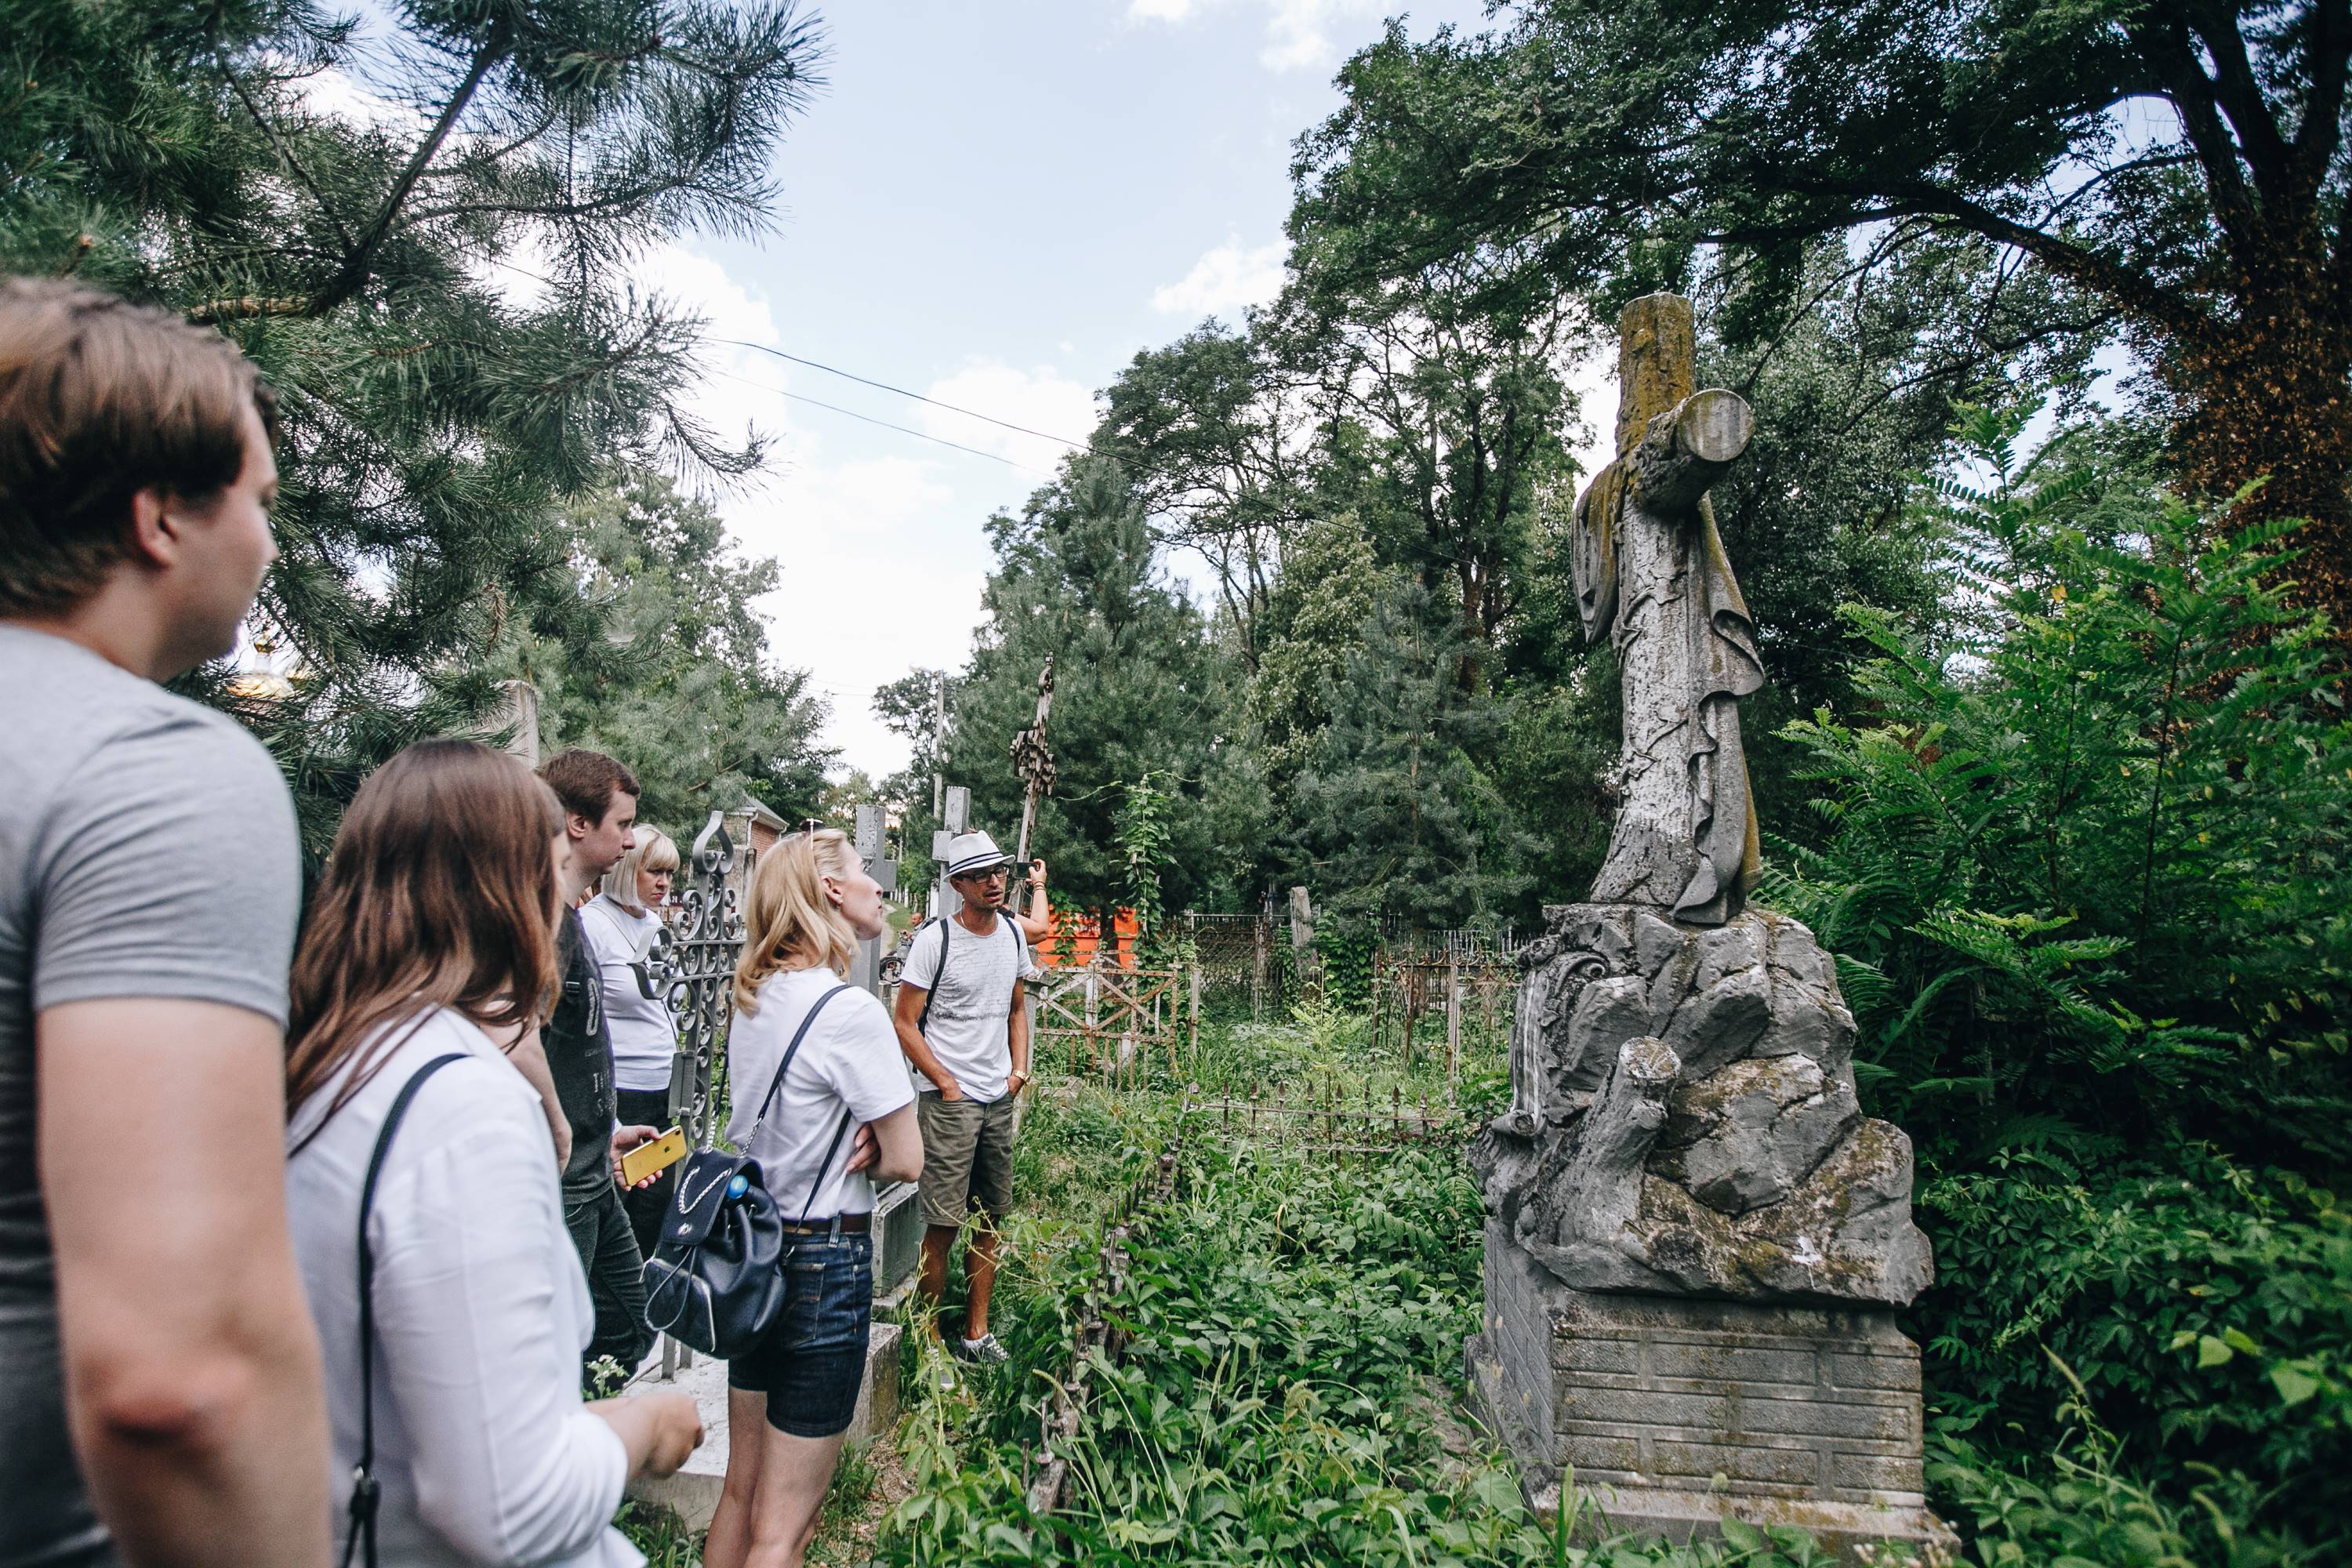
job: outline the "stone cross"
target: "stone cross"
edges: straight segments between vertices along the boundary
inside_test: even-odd
[[[1620,804],[1610,851],[1591,895],[1594,901],[1647,904],[1690,924],[1720,925],[1738,913],[1757,870],[1757,837],[1745,766],[1737,701],[1765,684],[1752,625],[1716,526],[1706,491],[1745,450],[1753,430],[1752,412],[1738,395],[1720,389],[1695,392],[1695,336],[1690,302],[1662,293],[1634,300],[1622,321],[1617,458],[1598,474],[1577,502],[1571,553],[1580,616],[1587,637],[1610,639],[1622,670],[1623,737],[1619,765],[1611,781]]]
[[[1750,622],[1717,533],[1706,490],[1745,450],[1754,424],[1748,405],[1729,391],[1696,390],[1690,302],[1659,294],[1633,302],[1622,318],[1618,453],[1578,500],[1572,546],[1580,611],[1588,637],[1610,637],[1622,673],[1624,733],[1612,842],[1589,902],[1546,908],[1544,934],[1526,950],[1512,1043],[1513,1106],[1478,1138],[1470,1155],[1486,1199],[1485,1325],[1466,1349],[1476,1394],[1540,1502],[1567,1479],[1610,1489],[1609,1527],[1680,1538],[1727,1521],[1801,1524],[1857,1563],[1866,1543],[1893,1537],[1944,1550],[1951,1538],[1924,1505],[1918,1354],[1895,1318],[1934,1277],[1927,1240],[1910,1221],[1911,1146],[1900,1129],[1862,1114],[1852,1060],[1856,1025],[1839,993],[1832,959],[1798,921],[1743,905],[1757,856],[1737,703],[1764,683]]]
[[[883,806],[864,804],[856,808],[853,845],[864,868],[874,877],[886,894],[896,894],[898,884],[898,862],[884,857],[886,818]],[[883,938],[860,941],[848,979],[851,984],[881,996],[880,963],[884,948]]]

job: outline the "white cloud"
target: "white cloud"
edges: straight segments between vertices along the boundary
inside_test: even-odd
[[[1265,303],[1279,295],[1284,280],[1287,245],[1281,241],[1244,251],[1238,237],[1203,254],[1181,280],[1155,289],[1152,304],[1159,312],[1193,316],[1234,313],[1244,307]]]
[[[754,346],[780,347],[782,336],[767,296],[739,282],[721,264],[672,241],[660,244],[629,266],[627,281],[638,294],[703,319],[701,363],[709,373],[683,400],[686,409],[724,442],[741,443],[753,432],[771,438],[792,434],[795,449],[805,451],[809,444],[799,437],[790,402],[779,394],[793,387],[792,366]]]
[[[1258,54],[1261,65],[1280,73],[1335,64],[1346,47],[1338,34],[1343,30],[1351,38],[1362,34],[1364,23],[1376,21],[1391,0],[1130,0],[1126,15],[1130,23],[1154,22],[1181,26],[1213,8],[1236,4],[1262,6],[1266,13],[1264,46]]]
[[[1614,348],[1597,342],[1570,361],[1563,370],[1566,385],[1578,400],[1579,419],[1568,431],[1572,451],[1581,468],[1583,483],[1615,458],[1614,426],[1619,398]]]
[[[957,505],[957,491],[930,459],[887,457],[835,463],[794,463],[756,494],[726,506],[730,531],[748,554],[778,561],[781,586],[756,606],[769,617],[768,645],[772,655],[787,667],[804,668],[833,710],[824,739],[842,750],[844,763],[880,776],[906,765],[908,743],[884,728],[870,708],[873,691],[915,667],[955,667],[966,657],[979,616],[989,553],[971,518]]]
[[[1332,35],[1335,26],[1378,16],[1382,0],[1271,0],[1266,43],[1260,55],[1261,63],[1276,72],[1309,68],[1336,61],[1342,49]]]
[[[934,436],[999,455],[1048,475],[1073,448],[1068,443],[1087,441],[1097,420],[1094,391],[1045,365],[1028,370],[984,360],[931,384],[924,390],[930,398],[1042,433],[1044,437],[1022,433],[933,405],[922,405],[922,426]]]
[[[352,72],[340,68],[331,68],[295,79],[291,89],[304,106],[318,114],[341,119],[355,125],[394,133],[428,130],[431,121],[415,106],[377,92]],[[281,66],[292,63],[278,57],[271,63]]]

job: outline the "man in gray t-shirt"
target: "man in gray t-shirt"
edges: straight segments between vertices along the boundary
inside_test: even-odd
[[[330,1505],[318,1350],[289,1245],[283,1197],[283,1029],[300,880],[291,800],[270,756],[242,727],[155,684],[229,649],[274,551],[267,516],[276,486],[266,390],[220,336],[71,284],[0,279],[0,1568],[144,1563],[278,1568],[324,1564]]]
[[[987,1326],[998,1253],[996,1222],[1011,1203],[1011,1169],[1019,1127],[1019,1099],[1029,1079],[1030,1037],[1023,994],[1028,952],[1020,929],[1002,910],[1007,883],[1006,859],[989,835],[976,831],[959,835],[950,842],[948,875],[962,903],[958,911],[922,927],[909,947],[894,1007],[894,1022],[905,1056],[924,1080],[917,1104],[925,1155],[920,1194],[926,1221],[919,1287],[926,1300],[936,1303],[944,1292],[950,1250],[969,1213],[978,1220],[967,1249],[964,1332],[953,1350],[969,1360],[1003,1361],[1007,1355]]]

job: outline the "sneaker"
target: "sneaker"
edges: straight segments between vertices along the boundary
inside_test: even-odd
[[[1009,1354],[991,1331],[974,1339],[962,1339],[958,1342],[956,1352],[960,1359],[971,1363],[1003,1363],[1009,1360]]]

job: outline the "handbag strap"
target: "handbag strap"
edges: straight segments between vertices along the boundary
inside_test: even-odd
[[[820,1163],[816,1176],[811,1186],[799,1224],[805,1225],[814,1205],[815,1199],[824,1182],[834,1155],[837,1151],[854,1119],[854,1111],[845,1110],[835,1129],[835,1133]]]
[[[820,997],[804,1016],[788,1045],[768,1089],[761,1100],[751,1128],[746,1131],[741,1146],[747,1151],[780,1090],[787,1070],[816,1017],[834,998],[854,988],[845,983],[837,985]]]
[[[820,997],[804,1016],[789,1043],[751,1129],[741,1142],[747,1152],[781,1088],[787,1070],[818,1014],[835,997],[855,988],[846,983],[835,986]],[[845,1110],[820,1165],[805,1203],[799,1223],[804,1224],[824,1181],[831,1162],[854,1118],[854,1113]]]
[[[445,1066],[464,1058],[465,1053],[449,1053],[425,1063],[403,1086],[388,1110],[373,1152],[363,1182],[357,1230],[358,1303],[362,1404],[361,1441],[349,1510],[351,1528],[342,1559],[343,1568],[350,1568],[354,1550],[363,1539],[366,1568],[375,1568],[377,1558],[376,1518],[381,1488],[373,1472],[373,1320],[372,1293],[374,1260],[367,1228],[378,1180],[394,1133],[409,1106],[425,1080]]]

